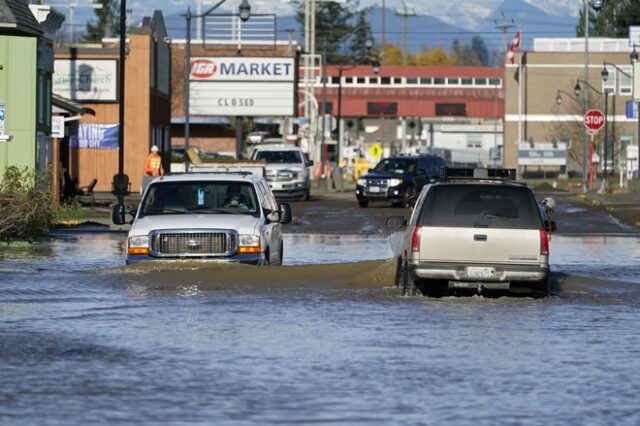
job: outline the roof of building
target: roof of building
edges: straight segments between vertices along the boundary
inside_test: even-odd
[[[387,76],[424,77],[502,77],[504,74],[504,69],[500,67],[460,66],[415,66],[385,65],[383,64],[377,74],[382,77]],[[367,76],[374,75],[373,69],[371,65],[358,65],[354,67],[347,65],[327,65],[327,74],[332,75],[337,75],[341,67],[343,76]]]
[[[24,0],[0,0],[0,34],[5,35],[34,36],[33,37],[43,36],[43,32],[40,26],[27,4]]]
[[[86,107],[80,103],[53,93],[52,96],[52,105],[60,110],[53,112],[63,113],[68,112],[78,114],[85,114],[96,115],[95,111],[91,108]]]

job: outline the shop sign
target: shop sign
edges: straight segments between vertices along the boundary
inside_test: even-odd
[[[54,65],[54,73],[52,77],[53,92],[66,98],[79,101],[106,102],[117,102],[117,61],[114,59],[78,59],[74,60],[66,59],[56,59]]]
[[[293,58],[277,57],[196,57],[191,60],[190,71],[189,112],[194,115],[203,116],[268,116],[273,117],[294,116],[296,111],[295,96],[296,89],[295,68],[296,63]]]
[[[65,124],[63,116],[52,116],[51,129],[51,138],[65,138]]]

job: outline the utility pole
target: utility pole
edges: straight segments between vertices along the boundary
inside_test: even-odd
[[[514,20],[509,21],[505,15],[503,10],[501,9],[502,21],[494,20],[494,28],[501,31],[503,34],[503,45],[505,49],[508,49],[508,35],[511,29],[518,28]]]
[[[382,25],[381,29],[382,33],[381,40],[381,45],[383,49],[386,43],[385,36],[385,23],[386,5],[386,1],[382,0]]]
[[[405,66],[407,65],[408,47],[408,22],[409,18],[417,16],[413,8],[410,13],[406,4],[404,0],[402,1],[403,7],[403,12],[401,13],[397,11],[395,13],[396,16],[401,16],[403,19],[403,48],[402,57],[403,65]]]

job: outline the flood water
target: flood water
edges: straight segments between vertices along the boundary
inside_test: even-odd
[[[286,235],[285,266],[260,268],[176,262],[124,268],[121,254],[123,236],[107,234],[67,234],[35,244],[0,247],[0,425],[139,424],[265,425],[276,424],[396,425],[438,424],[639,425],[640,417],[640,239],[636,236],[554,236],[551,245],[556,295],[544,299],[478,297],[431,299],[401,296],[393,286],[392,237]]]

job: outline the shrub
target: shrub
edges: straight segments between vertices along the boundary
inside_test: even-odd
[[[15,240],[23,240],[32,241],[39,233],[46,232],[51,226],[52,222],[53,204],[48,189],[48,178],[38,178],[36,172],[25,167],[9,166],[5,171],[3,178],[0,182],[0,240],[8,242]]]

